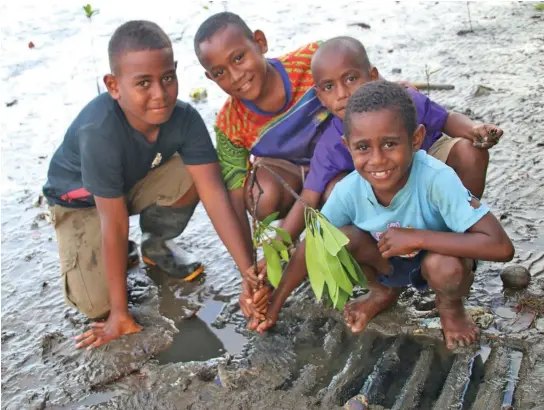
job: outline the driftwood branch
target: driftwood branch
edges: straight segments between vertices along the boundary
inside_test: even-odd
[[[451,90],[455,89],[454,85],[446,84],[431,84],[420,82],[411,82],[412,85],[418,89],[423,90]]]

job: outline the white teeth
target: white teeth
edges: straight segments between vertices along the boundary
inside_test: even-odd
[[[242,86],[239,89],[240,92],[245,92],[250,87],[250,83],[252,82],[249,81],[247,82]]]
[[[388,171],[372,172],[371,171],[371,175],[375,177],[376,178],[383,178],[387,177],[390,173],[391,172],[389,169]]]

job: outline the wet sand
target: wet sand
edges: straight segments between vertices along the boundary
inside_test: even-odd
[[[27,0],[0,6],[3,17],[1,74],[2,226],[1,318],[2,322],[2,409],[85,408],[335,408],[363,389],[382,408],[396,408],[401,401],[425,409],[460,401],[444,392],[462,390],[461,378],[474,349],[461,349],[453,355],[443,350],[440,331],[418,325],[432,323],[433,311],[429,296],[406,292],[398,308],[379,317],[364,335],[349,336],[338,313],[326,310],[314,303],[307,285],[300,288],[282,313],[277,329],[262,337],[247,333],[236,302],[240,276],[200,205],[179,243],[204,258],[206,275],[190,286],[155,272],[148,275],[140,266],[129,272],[130,307],[145,330],[92,352],[75,351],[72,338],[86,329],[86,319],[63,303],[54,231],[47,219],[47,208],[34,206],[46,177],[49,160],[74,116],[96,93],[96,78],[107,71],[107,42],[114,29],[127,19],[146,18],[159,23],[173,39],[180,83],[180,98],[187,101],[190,89],[206,86],[209,100],[195,105],[212,131],[213,118],[226,96],[205,78],[192,50],[192,34],[210,13],[223,10],[224,2],[183,5],[183,13],[176,13],[163,1],[126,7],[117,2],[92,3],[100,12],[89,26],[80,6],[64,0],[52,6]],[[542,233],[544,218],[544,125],[543,121],[544,13],[536,10],[531,2],[470,3],[473,33],[456,34],[469,28],[465,2],[351,4],[341,1],[329,6],[324,2],[310,10],[284,1],[265,7],[245,1],[227,7],[243,16],[253,29],[263,28],[269,40],[269,56],[275,56],[309,41],[344,34],[362,39],[372,60],[386,79],[425,81],[425,65],[437,70],[430,82],[454,84],[454,91],[431,91],[432,98],[446,107],[501,126],[505,132],[502,142],[492,150],[485,200],[506,228],[517,248],[514,262],[529,268],[533,280],[525,292],[503,292],[499,275],[503,264],[481,263],[468,305],[485,308],[493,320],[481,339],[491,345],[492,352],[484,367],[484,381],[473,383],[465,396],[467,409],[502,402],[494,385],[507,385],[514,351],[523,354],[513,402],[518,409],[531,409],[539,404],[544,390],[543,330],[529,313],[512,311],[521,296],[541,297],[544,292],[544,244]],[[131,239],[139,240],[137,217],[131,219]],[[487,95],[474,96],[479,85],[493,88]],[[422,383],[423,398],[412,397],[418,383]],[[348,25],[359,21],[371,25],[370,30]],[[403,351],[412,352],[410,359],[398,354]],[[90,36],[94,37],[94,65]],[[391,380],[392,368],[400,371]]]

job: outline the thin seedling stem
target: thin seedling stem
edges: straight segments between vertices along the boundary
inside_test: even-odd
[[[467,5],[468,18],[469,20],[470,32],[473,32],[473,29],[471,21],[470,7],[469,3],[471,3],[467,1],[466,5]]]

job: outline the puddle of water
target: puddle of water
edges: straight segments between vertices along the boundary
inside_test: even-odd
[[[235,331],[235,325],[229,324],[219,329],[211,326],[225,305],[223,301],[215,300],[208,295],[203,295],[197,290],[199,281],[188,283],[170,278],[166,274],[154,270],[148,272],[153,281],[158,285],[160,294],[160,310],[163,315],[174,321],[179,332],[174,335],[174,339],[170,348],[160,353],[156,357],[160,364],[176,362],[202,361],[220,356],[227,352],[234,355],[241,352],[247,340],[244,336]],[[198,309],[197,314],[191,313]]]
[[[203,361],[220,356],[227,352],[231,354],[240,354],[247,340],[244,336],[236,332],[233,325],[228,325],[220,330],[211,326],[225,303],[213,300],[207,300],[204,308],[200,310],[196,316],[181,321],[176,325],[179,331],[174,337],[174,341],[169,349],[162,352],[156,357],[160,364],[178,362]]]

